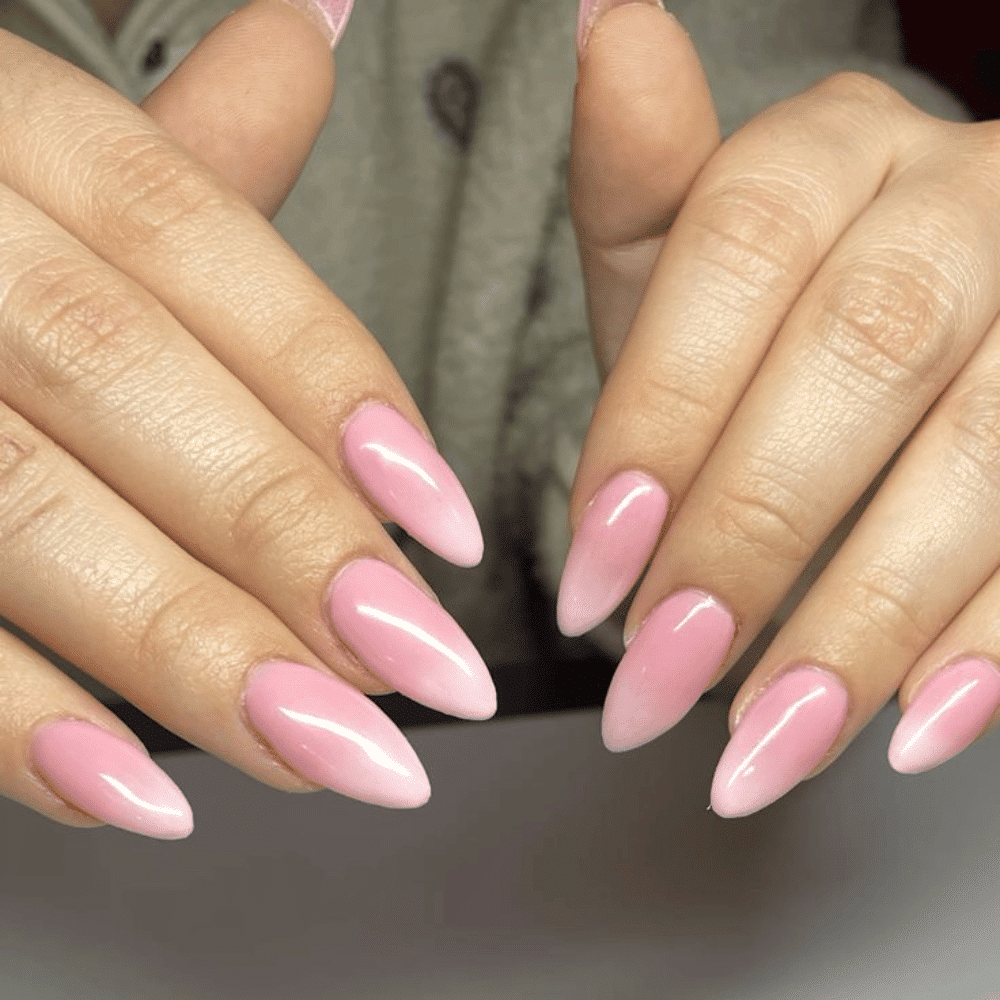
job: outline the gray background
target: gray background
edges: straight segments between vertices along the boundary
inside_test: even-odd
[[[0,995],[6,999],[244,1000],[248,998],[407,1000],[644,997],[717,1000],[879,998],[980,1000],[1000,994],[998,873],[1000,821],[995,742],[986,741],[936,772],[910,779],[892,773],[884,755],[898,712],[889,707],[834,767],[754,818],[727,822],[706,811],[711,776],[726,733],[723,705],[702,702],[678,729],[646,748],[616,757],[602,749],[597,710],[420,729],[409,733],[435,785],[430,805],[414,812],[388,812],[327,794],[289,796],[264,787],[201,753],[159,757],[189,796],[196,815],[196,831],[187,842],[159,843],[109,829],[67,830],[8,802],[0,804],[6,859],[0,896]]]

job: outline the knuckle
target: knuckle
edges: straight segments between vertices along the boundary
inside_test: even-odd
[[[709,266],[710,291],[715,297],[723,296],[727,305],[742,308],[779,295],[797,284],[799,272],[818,256],[821,239],[817,222],[823,215],[823,193],[799,173],[785,177],[776,166],[765,175],[727,180],[699,202],[692,221],[697,237],[692,255]]]
[[[896,109],[910,106],[909,102],[894,88],[884,81],[864,72],[853,70],[841,70],[828,75],[813,86],[813,92],[832,98],[838,102],[858,106],[879,114],[889,107]]]
[[[137,622],[135,638],[135,659],[140,677],[173,686],[192,675],[192,664],[212,664],[215,669],[224,670],[227,665],[243,661],[247,655],[246,642],[247,626],[231,614],[227,614],[215,585],[207,580],[179,587],[158,579],[139,602],[132,594],[132,602],[148,605],[148,612]]]
[[[804,564],[811,556],[817,546],[802,526],[808,521],[809,507],[799,491],[791,485],[792,471],[772,467],[770,463],[758,463],[758,468],[746,470],[740,479],[716,491],[711,512],[714,529],[752,559],[783,566]]]
[[[919,612],[921,589],[917,582],[888,567],[872,564],[854,576],[843,589],[852,612],[862,623],[891,644],[913,655],[927,647],[934,637],[935,629],[923,620]]]
[[[8,336],[2,341],[9,375],[28,386],[55,392],[71,389],[86,392],[105,387],[121,372],[149,360],[161,345],[150,335],[148,317],[153,305],[109,286],[106,277],[81,263],[53,257],[34,266],[12,282],[6,302]]]
[[[204,230],[225,205],[226,196],[221,186],[212,183],[206,172],[182,156],[166,141],[150,133],[92,137],[89,150],[90,174],[87,190],[91,200],[90,213],[98,230],[116,245],[137,248],[184,245],[191,237],[183,231],[192,220],[200,220],[200,229]]]
[[[220,495],[229,529],[230,544],[241,557],[252,562],[277,558],[285,564],[290,550],[306,552],[319,547],[319,538],[324,534],[324,517],[327,507],[316,470],[310,466],[290,464],[266,453],[245,463],[231,474],[226,488]]]
[[[1000,372],[962,391],[946,409],[950,430],[952,446],[963,464],[971,464],[976,479],[982,482],[990,492],[1000,491]],[[963,475],[962,482],[968,482],[968,477]]]
[[[947,275],[924,257],[913,252],[899,251],[854,269],[834,280],[821,296],[818,329],[818,348],[838,365],[846,363],[860,389],[877,387],[879,397],[887,390],[897,396],[907,396],[930,383],[936,384],[950,367],[964,320],[959,291]]]
[[[30,538],[32,547],[37,546],[40,534],[58,532],[70,505],[69,493],[58,483],[53,463],[54,455],[51,450],[40,448],[34,436],[17,427],[5,426],[9,421],[0,421],[0,549],[9,556],[23,538]]]
[[[642,435],[645,439],[662,440],[665,430],[681,427],[692,428],[715,427],[719,420],[718,407],[712,404],[718,390],[707,380],[698,379],[698,374],[690,371],[690,363],[677,362],[668,357],[659,357],[647,364],[639,374],[629,392],[630,401],[629,412],[632,419],[647,425],[648,433]]]

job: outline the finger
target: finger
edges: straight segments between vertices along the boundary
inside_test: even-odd
[[[223,20],[139,106],[197,158],[215,170],[268,218],[276,213],[294,185],[325,122],[334,95],[334,65],[329,52],[334,39],[328,25],[325,34],[314,21],[302,16],[303,11],[281,0],[256,0]],[[346,25],[350,4],[340,17],[340,31]]]
[[[764,112],[731,138],[702,172],[668,236],[623,353],[598,402],[578,468],[570,507],[574,538],[559,592],[559,625],[567,635],[581,634],[601,622],[629,592],[656,546],[669,504],[676,510],[754,376],[786,314],[836,240],[877,193],[891,169],[895,137],[884,96],[874,102],[850,79],[839,78]],[[636,475],[646,483],[642,493],[631,493]]]
[[[0,62],[16,61],[23,70],[7,82],[8,100],[0,103],[0,127],[30,139],[0,148],[0,178],[112,266],[142,285],[286,426],[370,501],[378,514],[395,521],[424,544],[460,565],[474,565],[482,556],[482,541],[475,515],[455,477],[431,447],[420,414],[384,352],[342,302],[318,279],[250,205],[170,140],[142,112],[91,77],[11,35],[0,33]],[[359,424],[354,420],[363,403],[379,401],[406,419],[401,421],[372,409]],[[65,120],[79,123],[73,143],[65,142]],[[65,118],[51,115],[51,107],[63,108]]]
[[[263,604],[197,561],[15,412],[0,405],[0,615],[117,692],[177,734],[273,786],[295,792],[324,786],[367,802],[396,807],[420,805],[428,795],[427,777],[406,740],[378,708],[354,688],[329,672]],[[386,590],[399,586],[400,574],[386,565],[382,577]],[[358,559],[344,571],[349,575],[367,563]],[[396,649],[398,657],[413,650]],[[58,713],[58,701],[48,711]]]
[[[745,815],[769,804],[801,780],[832,762],[891,696],[907,675],[926,681],[928,669],[955,664],[930,686],[894,745],[898,763],[915,771],[961,747],[984,728],[1000,701],[1000,674],[981,659],[997,649],[993,643],[1000,541],[996,526],[1000,502],[1000,463],[996,446],[1000,421],[1000,325],[995,324],[980,350],[936,404],[852,533],[750,675],[732,706],[733,737],[720,762],[713,787],[713,807],[725,816]],[[944,706],[949,714],[926,724]]]
[[[0,793],[66,826],[89,827],[105,823],[158,839],[176,839],[189,835],[193,826],[190,806],[177,786],[149,757],[139,740],[109,711],[53,665],[5,631],[0,631]]]
[[[653,0],[647,4],[629,3],[607,11],[608,3],[598,3],[599,18],[590,32],[580,58],[574,108],[569,179],[570,202],[581,254],[591,329],[601,373],[606,375],[614,365],[639,305],[665,233],[690,184],[720,140],[715,109],[697,53],[680,24]],[[581,31],[594,18],[581,4]]]
[[[760,631],[821,544],[912,431],[979,342],[1000,307],[1000,279],[993,264],[1000,249],[992,219],[993,181],[978,163],[950,164],[948,184],[940,184],[941,168],[918,156],[912,169],[903,169],[831,251],[790,313],[768,355],[677,514],[630,609],[626,629],[643,628],[644,639],[636,637],[609,695],[605,718],[609,741],[625,746],[644,741],[675,722],[705,688],[718,679]],[[679,593],[697,596],[707,613],[698,618],[716,640],[700,654],[676,659],[673,681],[662,672],[643,695],[633,681],[664,637]]]
[[[311,451],[292,435],[148,294],[84,248],[19,196],[0,186],[0,231],[17,235],[0,240],[0,358],[0,398],[69,451],[192,554],[265,603],[326,663],[344,665],[343,642],[347,642],[370,672],[409,696],[440,710],[478,719],[493,714],[496,698],[485,666],[451,620],[418,586],[405,594],[367,571],[348,583],[338,569],[362,553],[417,577],[364,503]],[[367,622],[361,607],[380,608],[434,633],[422,648],[400,661],[393,632]],[[366,407],[354,421],[386,420],[382,407]],[[364,680],[359,666],[353,665],[349,679]]]

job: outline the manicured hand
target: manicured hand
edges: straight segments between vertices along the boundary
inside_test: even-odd
[[[1000,692],[1000,324],[1000,125],[947,123],[919,111],[888,86],[861,74],[840,74],[762,112],[721,146],[709,93],[694,50],[679,24],[652,5],[632,2],[598,19],[581,56],[570,180],[596,350],[606,380],[577,474],[572,503],[574,539],[559,597],[560,625],[579,635],[605,618],[646,570],[625,622],[627,650],[607,696],[602,732],[609,749],[626,750],[653,739],[678,722],[703,692],[722,678],[761,630],[823,543],[899,449],[902,453],[861,518],[740,689],[731,709],[732,738],[716,773],[711,803],[724,817],[754,813],[833,761],[897,690],[905,713],[889,749],[892,766],[907,773],[935,767],[996,723]]]
[[[481,559],[482,537],[465,494],[433,446],[413,402],[377,342],[268,224],[303,165],[333,99],[333,14],[347,15],[341,2],[319,8],[261,0],[225,20],[139,109],[91,77],[7,32],[0,37],[0,614],[185,738],[278,789],[305,790],[323,786],[381,806],[417,806],[429,796],[427,777],[406,739],[364,694],[395,689],[443,711],[473,719],[494,713],[495,691],[482,661],[379,523],[393,520],[448,560],[469,566]],[[184,797],[110,711],[10,633],[0,631],[0,791],[58,821],[83,826],[102,821],[156,837],[185,836],[192,816]]]

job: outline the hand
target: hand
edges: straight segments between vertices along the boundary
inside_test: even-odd
[[[577,635],[606,617],[650,562],[624,623],[628,649],[609,690],[602,729],[609,749],[625,750],[649,741],[678,722],[704,690],[722,679],[761,630],[824,542],[905,443],[870,505],[743,685],[731,706],[732,737],[715,776],[712,805],[723,816],[747,815],[832,762],[897,689],[905,713],[889,750],[893,767],[910,773],[937,765],[996,723],[1000,692],[1000,530],[1000,125],[948,123],[923,114],[888,86],[860,74],[840,74],[760,114],[720,147],[715,116],[696,54],[678,23],[650,6],[630,3],[598,20],[580,64],[571,170],[571,194],[599,363],[607,377],[578,468],[570,515],[576,532],[559,596],[562,629]]]
[[[288,4],[260,0],[223,21],[139,110],[94,79],[14,36],[0,31],[0,430],[0,614],[191,742],[277,788],[300,791],[325,786],[382,806],[415,806],[430,794],[425,773],[407,741],[363,694],[395,688],[443,711],[475,719],[492,715],[496,697],[484,666],[463,634],[437,603],[379,523],[393,519],[446,558],[466,566],[480,559],[482,540],[471,505],[429,440],[413,402],[376,341],[258,214],[275,212],[297,176],[330,106],[334,79],[328,39]],[[14,636],[0,631],[0,791],[58,821],[83,827],[102,821],[161,838],[187,835],[192,819],[184,797],[111,712]]]

